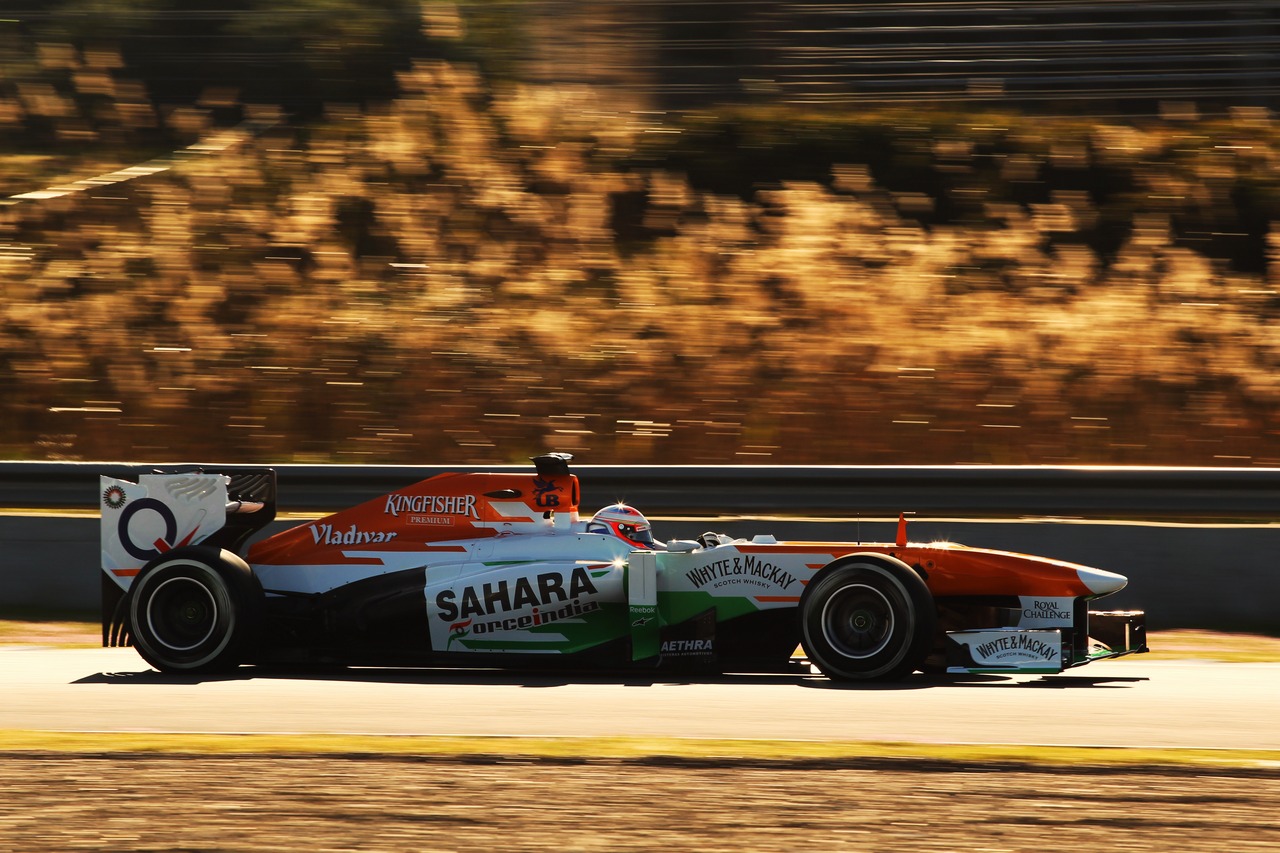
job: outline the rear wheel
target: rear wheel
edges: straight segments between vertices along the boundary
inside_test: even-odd
[[[920,668],[931,648],[936,622],[934,603],[926,585],[916,573],[900,561],[878,557],[874,559],[857,558],[825,568],[809,583],[800,601],[801,638],[805,652],[824,674],[836,680],[896,680]]]
[[[145,567],[134,580],[130,590],[129,617],[134,646],[146,662],[163,672],[205,672],[229,670],[241,663],[256,633],[262,594],[247,564],[230,551],[197,547],[174,549]]]

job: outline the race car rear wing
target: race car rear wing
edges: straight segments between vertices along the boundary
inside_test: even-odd
[[[178,546],[201,544],[241,553],[248,539],[275,519],[277,490],[275,469],[262,467],[183,465],[149,469],[138,474],[135,481],[100,477],[101,545],[103,645],[108,646],[129,645],[124,618],[124,601],[134,576],[148,563]]]

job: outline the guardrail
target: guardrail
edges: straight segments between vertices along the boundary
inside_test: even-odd
[[[886,466],[625,466],[573,465],[582,485],[584,511],[623,499],[651,515],[710,515],[811,514],[835,516],[894,514],[903,511],[938,517],[1079,517],[1088,519],[1269,520],[1280,517],[1280,469],[991,466],[918,467]],[[277,465],[281,511],[332,511],[371,499],[439,473],[462,470],[532,473],[532,465],[366,466]],[[103,462],[0,462],[0,508],[92,509],[100,473],[130,479],[154,466]]]
[[[717,4],[693,0],[673,0],[658,7],[653,4],[576,4],[573,12],[545,2],[527,5],[536,17],[556,16],[556,44],[533,41],[529,48],[544,59],[524,71],[538,79],[599,80],[602,66],[590,47],[603,39],[617,48],[604,73],[617,85],[657,97],[658,105],[678,109],[726,100],[772,100],[859,108],[867,105],[921,102],[1015,104],[1062,103],[1067,111],[1081,108],[1127,116],[1135,106],[1148,111],[1165,102],[1269,106],[1280,96],[1276,3],[1265,0],[1039,0],[1035,2],[865,2]],[[482,5],[473,0],[459,4],[466,13]]]
[[[1120,572],[1130,578],[1130,587],[1107,601],[1110,608],[1147,608],[1151,628],[1190,627],[1276,632],[1273,603],[1280,591],[1273,555],[1280,549],[1280,525],[1161,525],[1113,523],[1109,519],[1188,521],[1271,521],[1280,516],[1280,469],[1209,469],[980,467],[777,467],[583,466],[572,468],[581,478],[585,512],[624,498],[655,519],[662,538],[689,538],[709,529],[744,537],[764,532],[799,541],[886,541],[894,536],[896,512],[916,511],[910,534],[918,541],[942,540],[1037,554]],[[0,513],[0,614],[96,614],[99,602],[99,532],[94,510],[99,473],[131,478],[151,467],[116,463],[0,463],[0,508],[48,509],[49,518]],[[532,466],[280,466],[278,504],[282,511],[330,511],[356,504],[449,469],[532,472]],[[797,516],[765,522],[706,516]],[[1082,523],[1056,523],[1054,516],[1093,519]],[[54,517],[59,509],[82,509],[76,517]],[[297,522],[277,521],[270,533]]]

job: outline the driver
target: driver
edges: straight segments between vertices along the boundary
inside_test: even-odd
[[[611,534],[620,538],[639,549],[652,550],[661,550],[666,547],[655,542],[652,535],[651,526],[645,517],[637,510],[622,503],[600,509],[586,526],[586,532]]]

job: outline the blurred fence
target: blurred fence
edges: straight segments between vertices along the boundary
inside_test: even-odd
[[[784,102],[832,106],[927,101],[1075,104],[1096,115],[1102,103],[1117,111],[1174,102],[1275,106],[1280,90],[1280,6],[1271,0],[929,0],[918,2],[789,2],[785,0],[534,0],[518,3],[466,0],[418,4],[409,0],[385,0],[362,18],[354,2],[226,4],[193,8],[171,1],[129,5],[89,18],[82,4],[9,1],[15,10],[0,29],[0,57],[22,54],[17,38],[55,31],[66,41],[83,39],[90,21],[101,20],[100,42],[120,41],[130,63],[162,102],[191,101],[207,86],[243,88],[250,101],[302,105],[385,96],[394,88],[392,70],[421,54],[464,57],[497,74],[551,83],[588,83],[613,89],[619,107],[689,108],[725,101]]]
[[[1097,519],[1266,520],[1280,518],[1280,469],[1200,468],[1122,468],[1002,466],[581,466],[572,466],[582,483],[584,512],[623,499],[651,515],[817,515],[850,517],[911,511],[923,516],[972,517],[1076,517]],[[335,511],[459,467],[407,466],[277,465],[280,511]],[[0,508],[92,509],[100,473],[130,479],[151,467],[116,463],[0,462]],[[469,466],[478,470],[532,473],[532,465],[514,466]]]
[[[542,60],[534,69],[548,79],[606,80],[650,93],[661,105],[678,106],[746,97],[818,104],[858,104],[920,101],[1091,102],[1227,101],[1237,104],[1274,105],[1280,90],[1280,6],[1263,0],[1226,0],[1210,4],[1177,0],[1063,0],[1031,3],[970,0],[939,2],[786,3],[767,0],[700,2],[585,3],[564,9],[554,0],[533,5],[535,19],[556,19],[558,39],[533,38],[528,48]]]

